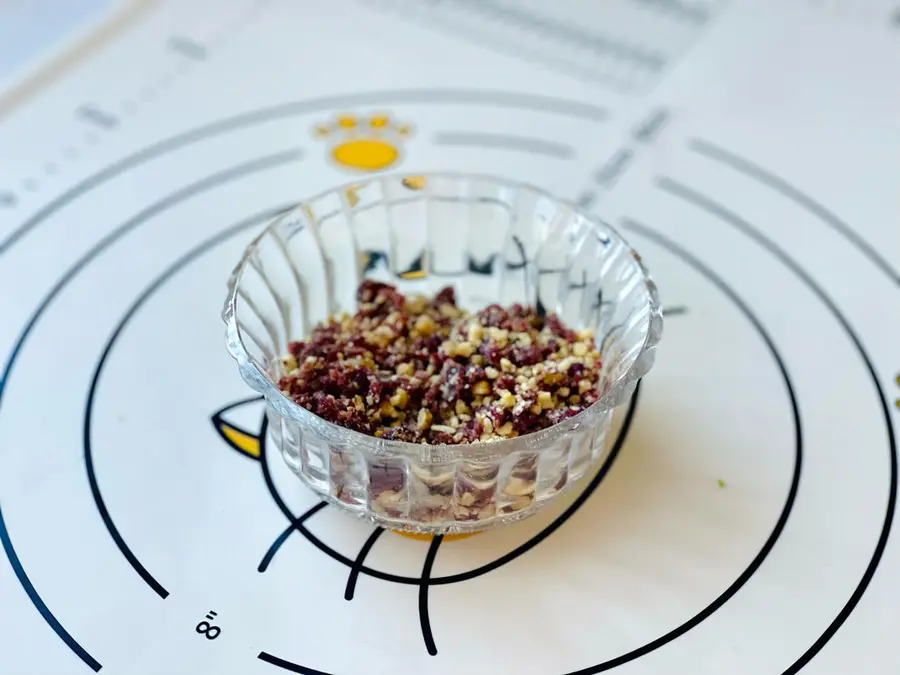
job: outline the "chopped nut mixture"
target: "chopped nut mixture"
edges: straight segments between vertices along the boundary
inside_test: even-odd
[[[426,444],[451,444],[506,439],[547,428],[582,411],[596,401],[601,359],[590,332],[569,330],[553,313],[542,317],[532,308],[515,304],[507,309],[493,304],[472,316],[457,307],[453,287],[444,288],[432,298],[401,294],[391,285],[366,280],[357,291],[358,311],[353,316],[341,315],[316,326],[308,340],[291,343],[283,362],[283,375],[278,386],[293,401],[328,421],[376,437]]]

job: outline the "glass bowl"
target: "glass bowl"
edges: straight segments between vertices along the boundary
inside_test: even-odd
[[[529,516],[568,490],[605,458],[614,408],[629,399],[638,380],[651,369],[663,322],[656,289],[638,255],[613,228],[538,189],[498,178],[457,174],[430,174],[422,176],[381,175],[338,187],[304,202],[277,218],[251,243],[229,279],[223,318],[227,326],[227,345],[246,384],[265,397],[270,441],[279,448],[288,466],[323,499],[375,524],[397,530],[420,533],[465,533],[483,530]],[[414,444],[371,437],[323,420],[284,396],[277,385],[289,341],[307,338],[314,324],[340,312],[356,312],[356,290],[365,277],[392,283],[402,292],[432,295],[446,285],[454,286],[459,306],[474,312],[491,303],[536,305],[557,314],[573,329],[593,329],[603,361],[597,402],[576,416],[542,431],[506,440],[455,445]]]

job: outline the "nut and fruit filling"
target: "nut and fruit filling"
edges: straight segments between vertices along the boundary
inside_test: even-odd
[[[283,360],[283,374],[278,385],[287,397],[325,420],[379,438],[429,444],[455,444],[506,439],[545,429],[577,414],[598,400],[597,385],[601,370],[601,359],[591,332],[571,330],[554,314],[540,315],[534,308],[515,304],[509,307],[491,305],[472,315],[458,308],[452,286],[443,289],[431,298],[401,294],[394,286],[367,280],[357,289],[358,312],[331,318],[316,326],[307,340],[292,342]]]

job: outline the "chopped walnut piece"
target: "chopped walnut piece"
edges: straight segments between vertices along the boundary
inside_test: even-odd
[[[491,393],[491,387],[487,381],[483,381],[483,380],[476,383],[472,388],[473,394],[480,396],[484,396]]]
[[[428,336],[432,335],[436,327],[433,319],[425,313],[416,319],[415,328],[421,334]]]
[[[477,323],[473,323],[468,327],[467,338],[468,342],[477,345],[482,342],[484,335],[483,329],[481,325]]]
[[[405,409],[409,401],[409,397],[405,390],[399,388],[396,393],[389,399],[391,404],[395,407],[401,409]]]
[[[455,349],[455,356],[461,356],[465,358],[471,357],[475,350],[474,345],[467,341],[456,344]]]
[[[513,431],[513,427],[512,422],[506,422],[506,423],[497,428],[497,433],[502,436],[508,436],[512,435]]]
[[[540,391],[537,396],[537,402],[540,407],[544,409],[548,409],[554,407],[554,403],[552,393],[545,391]]]
[[[498,390],[499,397],[498,402],[502,407],[507,408],[511,408],[515,406],[517,401],[516,397],[510,392],[506,390]]]

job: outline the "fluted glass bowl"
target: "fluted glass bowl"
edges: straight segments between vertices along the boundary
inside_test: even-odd
[[[291,469],[316,493],[347,511],[384,527],[420,533],[458,533],[479,531],[528,516],[566,491],[605,457],[614,408],[629,399],[638,380],[650,370],[663,325],[656,289],[639,257],[612,227],[533,187],[491,177],[454,174],[432,174],[421,176],[383,175],[342,186],[308,200],[277,218],[252,242],[230,276],[223,318],[227,326],[227,346],[247,384],[266,398],[269,435]],[[314,324],[340,312],[355,313],[355,292],[365,277],[392,283],[402,292],[432,295],[445,285],[454,285],[459,306],[474,312],[491,303],[537,305],[557,314],[573,329],[593,328],[603,361],[598,402],[579,414],[546,430],[506,440],[455,445],[425,445],[378,439],[325,421],[284,396],[276,383],[283,374],[281,360],[290,341],[307,338]]]

